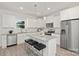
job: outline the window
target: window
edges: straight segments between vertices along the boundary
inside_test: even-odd
[[[23,21],[18,21],[16,24],[17,27],[20,28],[25,28],[25,22]]]

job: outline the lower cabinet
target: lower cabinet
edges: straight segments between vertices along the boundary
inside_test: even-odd
[[[16,44],[21,44],[26,42],[24,41],[30,37],[25,34],[27,33],[18,33],[15,35],[6,35],[8,34],[1,35],[1,40],[0,38],[1,42],[0,43],[2,48],[6,48],[8,44],[9,45]],[[17,36],[16,37],[16,35],[17,35]]]
[[[16,34],[4,34],[6,35],[1,35],[1,40],[0,44],[1,42],[1,47],[4,48],[8,47],[6,46],[11,46],[15,44],[17,44],[17,38]]]
[[[1,35],[1,46],[2,48],[6,48],[7,44],[6,36],[7,37],[6,35]]]
[[[1,34],[0,36],[0,48],[1,46]]]

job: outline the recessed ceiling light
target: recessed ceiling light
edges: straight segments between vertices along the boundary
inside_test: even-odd
[[[46,8],[49,10],[50,10],[50,8]]]
[[[21,10],[23,10],[23,7],[20,7]]]

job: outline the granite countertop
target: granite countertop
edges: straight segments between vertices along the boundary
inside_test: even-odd
[[[19,32],[15,33],[12,34],[18,34],[16,35],[26,33],[25,35],[30,36],[30,37],[38,39],[43,41],[47,41],[53,39],[57,38],[56,37],[54,34],[54,36],[44,35],[44,33],[42,32],[34,32],[36,33],[30,32],[32,33],[26,32]],[[9,33],[3,33],[0,35],[9,35]]]
[[[11,34],[18,34],[29,33],[35,33],[33,32],[14,32]],[[10,33],[0,33],[2,35],[8,35]]]

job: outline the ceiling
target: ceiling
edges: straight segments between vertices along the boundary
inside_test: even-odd
[[[46,16],[52,14],[53,13],[64,9],[63,9],[70,8],[70,7],[73,7],[79,5],[79,2],[0,2],[0,9],[5,9],[5,10],[14,11],[14,12],[19,12],[19,13],[27,14],[32,16],[37,16],[38,17]],[[47,8],[50,8],[50,10],[47,9]],[[24,7],[20,9],[20,7]],[[22,10],[21,10],[22,9]]]

